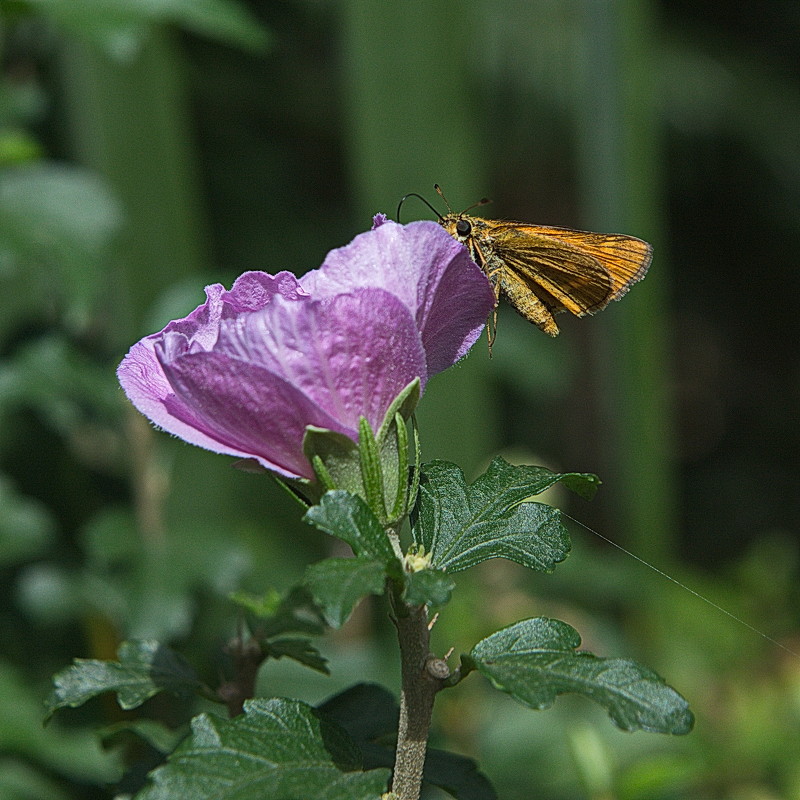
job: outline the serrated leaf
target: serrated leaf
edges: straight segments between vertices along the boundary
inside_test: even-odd
[[[639,730],[677,734],[689,733],[693,725],[693,716],[686,701],[654,672],[630,660],[601,658],[587,652],[574,650],[580,645],[580,635],[566,623],[548,618],[533,618],[516,623],[495,633],[478,643],[469,654],[475,666],[493,685],[531,708],[542,709],[551,706],[558,694],[577,693],[590,698],[605,708],[616,725],[625,730]]]
[[[196,692],[203,688],[193,669],[180,655],[156,641],[128,641],[121,644],[118,651],[119,662],[110,661],[75,659],[72,665],[54,675],[54,689],[46,703],[48,716],[59,708],[80,706],[90,698],[109,691],[116,692],[119,705],[126,710],[135,708],[162,690],[180,694]]]
[[[359,556],[352,558],[340,558],[328,559],[309,566],[306,571],[304,579],[316,601],[322,608],[329,625],[338,629],[348,619],[358,601],[367,594],[382,594],[385,585],[386,569],[384,564],[367,556]]]
[[[448,603],[455,585],[453,580],[443,570],[424,569],[413,573],[406,574],[406,586],[403,598],[408,605],[415,606],[426,604],[433,606],[440,607]]]
[[[499,457],[494,459],[485,473],[468,486],[460,467],[443,461],[434,461],[423,466],[418,499],[412,518],[414,540],[432,554],[432,566],[445,569],[450,573],[466,569],[490,558],[503,557],[533,569],[548,572],[567,556],[570,546],[569,538],[558,510],[529,499],[560,481],[588,495],[597,484],[597,476],[574,473],[555,473],[542,467],[512,466]]]
[[[288,657],[318,671],[328,674],[326,660],[307,638],[296,636],[301,633],[322,634],[326,627],[322,609],[316,605],[308,588],[304,586],[294,586],[282,597],[275,589],[263,595],[252,595],[242,592],[231,594],[230,599],[247,612],[248,626],[254,640],[258,642],[264,654],[272,658]]]
[[[230,721],[204,714],[192,721],[192,736],[179,746],[169,758],[168,763],[151,773],[151,784],[136,795],[136,800],[174,800],[179,797],[195,800],[294,800],[313,797],[317,800],[376,800],[386,789],[390,773],[387,768],[361,772],[361,756],[358,748],[344,730],[306,704],[294,700],[270,699],[245,702],[245,713]]]
[[[319,504],[309,509],[304,516],[304,521],[333,536],[340,538],[350,545],[356,556],[366,556],[386,564],[396,563],[399,569],[399,562],[386,532],[373,512],[361,497],[342,490],[336,490],[325,493]]]
[[[590,473],[560,473],[558,479],[559,482],[570,490],[584,499],[589,500],[593,499],[596,494],[601,482],[597,475]]]
[[[327,661],[307,639],[291,638],[275,639],[262,643],[262,649],[271,657],[277,659],[285,656],[325,674],[331,673],[327,666]]]
[[[394,765],[394,751],[399,719],[399,708],[393,695],[387,689],[375,684],[358,684],[327,700],[319,709],[343,727],[360,747],[363,754],[365,768]],[[496,800],[497,795],[487,778],[479,772],[476,764],[473,760],[463,756],[429,747],[427,752],[423,776],[425,782],[441,787],[458,800]]]

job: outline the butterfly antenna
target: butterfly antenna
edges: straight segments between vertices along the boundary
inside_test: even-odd
[[[410,197],[415,197],[419,199],[432,210],[439,220],[443,219],[442,215],[437,211],[427,199],[417,193],[412,192],[403,196],[399,202],[396,216],[399,224],[400,220],[400,214],[403,203]]]
[[[452,214],[452,209],[443,192],[441,188],[438,184],[434,184],[434,188],[441,198],[447,207],[448,211]]]
[[[465,214],[475,208],[491,203],[491,199],[484,197],[463,211],[462,214]]]
[[[475,208],[489,203],[492,201],[485,197],[467,208],[461,212],[462,215]],[[446,205],[450,213],[453,214],[452,209],[441,188],[438,184],[434,184],[434,188]]]

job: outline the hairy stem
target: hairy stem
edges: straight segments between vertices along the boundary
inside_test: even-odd
[[[435,695],[442,681],[427,668],[430,662],[428,621],[426,606],[409,608],[400,601],[395,604],[396,613],[394,620],[397,628],[401,659],[402,683],[398,737],[392,791],[399,800],[419,800],[428,735]]]

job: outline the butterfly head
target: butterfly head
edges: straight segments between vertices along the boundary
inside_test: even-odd
[[[454,214],[450,213],[441,218],[440,223],[451,236],[462,243],[466,243],[473,234],[473,225],[471,220],[462,214]]]

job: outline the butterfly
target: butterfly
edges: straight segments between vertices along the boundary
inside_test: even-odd
[[[497,297],[504,296],[520,314],[550,336],[560,333],[554,317],[558,313],[567,311],[579,317],[597,312],[624,295],[632,285],[644,277],[652,260],[652,246],[643,240],[623,234],[602,234],[565,228],[475,217],[467,214],[471,209],[489,202],[485,199],[461,213],[453,213],[438,184],[434,187],[447,205],[449,213],[443,216],[436,212],[442,227],[452,236],[467,247],[472,258],[488,277]],[[490,346],[495,336],[490,328]]]

